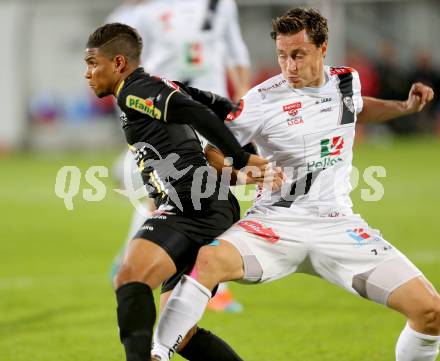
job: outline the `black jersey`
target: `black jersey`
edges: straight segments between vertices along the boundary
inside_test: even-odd
[[[209,140],[218,146],[225,154],[234,158],[234,166],[240,167],[245,165],[249,155],[243,151],[236,140],[223,124],[219,117],[227,114],[229,104],[220,98],[216,98],[208,92],[198,92],[198,97],[212,97],[213,111],[200,103],[193,100],[185,90],[175,83],[151,76],[145,72],[142,68],[138,68],[122,83],[117,94],[118,105],[122,111],[121,120],[126,139],[134,155],[144,182],[151,197],[155,198],[157,202],[164,198],[172,192],[180,198],[189,199],[194,175],[198,167],[208,165],[194,127]],[[198,90],[191,89],[193,93]]]

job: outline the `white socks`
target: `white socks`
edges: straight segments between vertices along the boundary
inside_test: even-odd
[[[182,279],[174,289],[161,315],[154,335],[152,355],[156,355],[161,357],[161,361],[168,361],[177,349],[178,346],[190,329],[201,319],[208,302],[211,297],[211,292],[205,287],[189,276],[183,276]]]
[[[435,361],[439,352],[440,340],[440,336],[436,336],[426,335],[412,330],[407,323],[397,342],[396,349],[396,361]]]

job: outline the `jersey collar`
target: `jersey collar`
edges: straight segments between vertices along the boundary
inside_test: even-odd
[[[122,89],[127,85],[133,81],[144,75],[148,75],[145,71],[143,67],[138,67],[124,80],[119,84],[116,91],[115,96],[118,97]]]

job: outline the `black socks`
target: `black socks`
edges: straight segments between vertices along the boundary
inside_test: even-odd
[[[124,344],[127,361],[145,361],[150,359],[153,330],[156,317],[156,310],[153,296],[151,288],[146,284],[137,282],[133,282],[124,285],[116,290],[116,295],[118,307],[117,312],[118,322],[121,342]]]
[[[208,331],[199,327],[196,333],[179,353],[184,358],[191,361],[243,361],[227,343],[209,331]]]

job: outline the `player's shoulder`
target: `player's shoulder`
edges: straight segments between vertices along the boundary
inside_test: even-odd
[[[118,93],[118,99],[125,99],[131,95],[138,96],[144,96],[149,93],[151,93],[157,89],[157,85],[150,75],[145,72],[142,68],[138,68],[130,75],[124,80]]]
[[[352,87],[355,89],[360,89],[361,85],[359,75],[356,69],[348,66],[337,66],[339,67],[331,66],[326,66],[325,69],[326,72],[332,81],[338,88],[343,87]]]
[[[331,77],[337,77],[346,74],[350,74],[354,75],[358,73],[357,72],[353,67],[345,66],[327,66],[326,65],[325,70]]]
[[[273,76],[262,82],[253,87],[250,91],[254,94],[254,96],[258,97],[262,100],[266,99],[268,96],[275,95],[275,96],[286,89],[287,85],[287,82],[281,74],[276,74],[278,75]]]
[[[238,117],[238,115],[242,113],[243,109],[250,110],[257,113],[261,112],[264,100],[265,100],[269,92],[273,92],[284,84],[286,83],[281,74],[272,77],[253,87],[243,96],[237,108],[228,116],[228,120],[232,120]]]
[[[149,116],[156,119],[161,119],[161,115],[162,111],[158,105],[159,100],[165,96],[167,96],[169,87],[160,80],[150,76],[139,69],[135,74],[126,80],[118,94],[117,100],[120,108],[128,114],[132,113],[148,115]],[[166,94],[162,95],[165,89]]]

